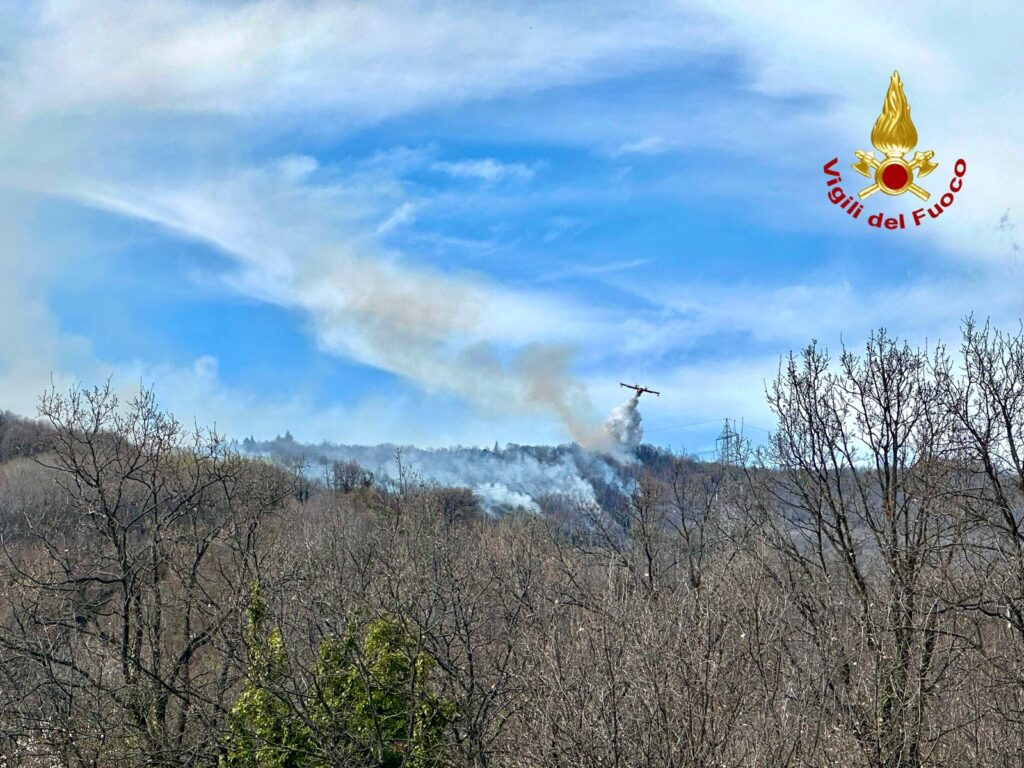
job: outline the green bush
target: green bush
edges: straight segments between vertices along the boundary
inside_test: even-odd
[[[380,618],[320,644],[313,682],[305,697],[301,713],[278,693],[288,673],[288,656],[279,628],[266,628],[266,610],[258,583],[254,585],[249,612],[249,671],[247,684],[232,708],[230,730],[220,768],[322,768],[339,763],[377,768],[421,767],[442,765],[443,736],[455,713],[455,704],[432,693],[429,684],[435,663],[395,619]]]
[[[315,698],[310,704],[311,719],[333,744],[342,746],[354,765],[389,767],[438,765],[444,733],[454,714],[454,704],[429,693],[428,684],[434,663],[396,621],[384,618],[368,623],[361,641],[351,632],[342,638],[326,641],[321,645],[316,673]]]

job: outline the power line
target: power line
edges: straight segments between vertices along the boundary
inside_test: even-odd
[[[645,429],[645,433],[650,433],[664,431],[674,430],[718,422],[721,418],[713,418],[684,424],[665,427],[660,427],[653,429]]]

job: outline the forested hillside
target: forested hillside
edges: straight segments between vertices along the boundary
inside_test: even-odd
[[[0,418],[0,750],[9,766],[769,766],[1002,766],[1014,764],[1024,746],[1024,536],[1020,506],[1024,493],[1024,338],[966,325],[961,349],[922,351],[877,334],[866,348],[831,358],[815,345],[786,360],[767,392],[779,429],[742,467],[707,464],[648,450],[627,472],[621,504],[605,507],[599,501],[487,515],[470,489],[370,476],[359,466],[339,464],[318,480],[280,462],[238,455],[218,435],[193,431],[160,410],[150,392],[126,404],[105,389],[45,393],[38,421]]]

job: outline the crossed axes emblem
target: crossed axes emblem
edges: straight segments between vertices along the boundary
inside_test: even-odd
[[[874,183],[859,191],[859,198],[865,199],[879,190],[894,196],[908,190],[922,200],[927,200],[931,194],[914,183],[914,170],[918,171],[918,178],[924,177],[933,171],[939,164],[931,161],[935,153],[930,150],[924,152],[916,151],[910,164],[906,162],[901,155],[891,155],[881,161],[874,157],[874,153],[857,150],[855,154],[859,161],[851,166],[860,174],[869,178],[874,174]]]

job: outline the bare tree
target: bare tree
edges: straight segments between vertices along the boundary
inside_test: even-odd
[[[819,706],[827,710],[828,729],[838,728],[852,736],[867,766],[916,766],[928,762],[946,724],[937,723],[930,712],[951,661],[963,643],[950,618],[948,601],[941,587],[961,530],[950,491],[955,485],[956,466],[949,442],[953,423],[942,405],[944,393],[932,375],[927,354],[891,340],[884,331],[872,336],[862,357],[845,350],[835,371],[827,354],[812,344],[798,359],[791,356],[769,391],[769,401],[780,424],[762,458],[777,471],[769,480],[776,504],[772,516],[772,541],[780,555],[771,575],[794,600],[822,672]]]
[[[0,647],[30,694],[8,702],[4,717],[7,734],[26,739],[65,765],[188,765],[213,759],[230,690],[239,677],[234,665],[240,598],[258,566],[260,520],[269,512],[280,509],[291,488],[289,477],[260,463],[235,458],[215,434],[191,431],[158,409],[151,392],[143,391],[123,409],[109,387],[44,395],[40,411],[53,430],[53,452],[41,460],[54,473],[68,508],[25,516],[5,531],[5,613],[0,631]]]

